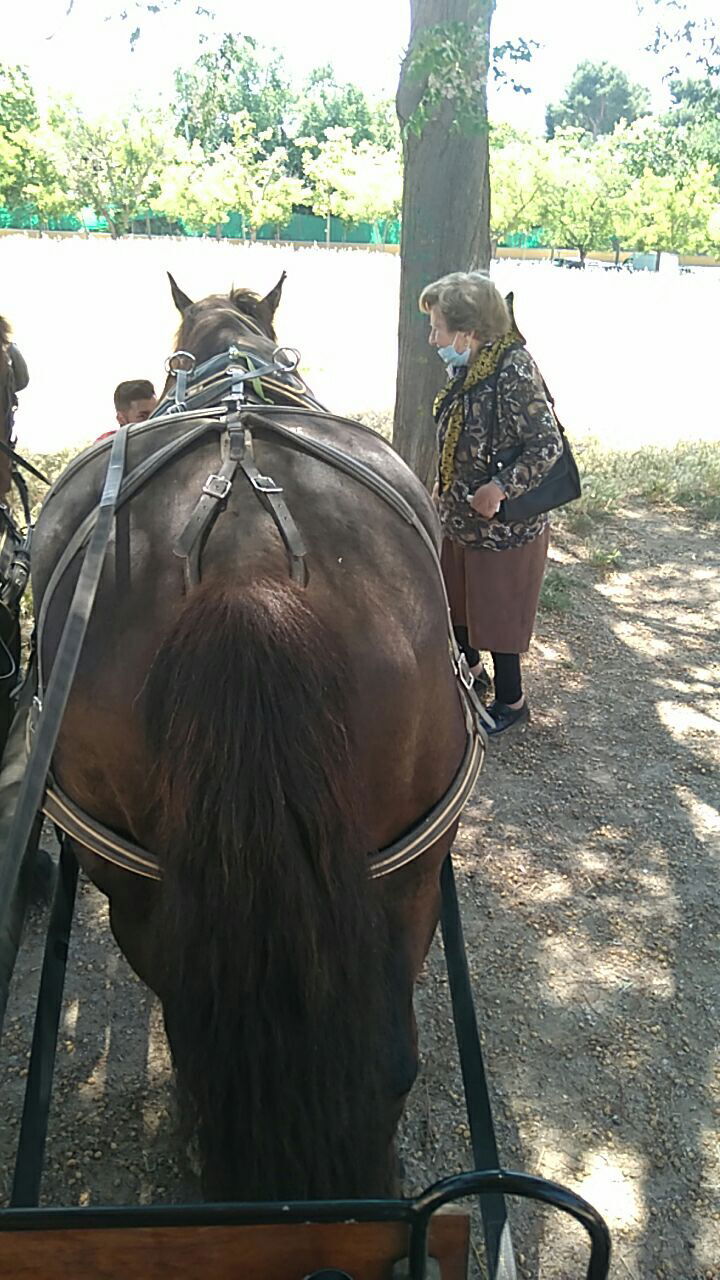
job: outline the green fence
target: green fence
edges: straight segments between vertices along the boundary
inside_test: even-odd
[[[41,220],[34,206],[23,205],[12,209],[0,208],[0,229],[66,231],[109,232],[108,221],[89,210],[84,210],[81,218],[72,215]],[[332,216],[330,220],[329,239],[331,243],[363,244],[400,243],[400,224],[398,219],[381,223],[350,223]],[[277,239],[307,243],[324,242],[328,239],[326,219],[307,212],[295,212],[285,225],[265,225],[258,230],[255,238],[262,241]],[[180,220],[174,222],[161,214],[149,213],[134,220],[131,229],[134,234],[198,236],[202,233],[189,231]],[[219,231],[221,238],[250,239],[250,233],[241,214],[233,212]]]

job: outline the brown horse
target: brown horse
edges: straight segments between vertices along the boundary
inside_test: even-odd
[[[367,877],[367,856],[408,832],[446,794],[463,757],[467,731],[449,657],[445,600],[435,564],[417,531],[364,485],[259,424],[255,432],[257,466],[281,487],[308,549],[309,580],[303,588],[290,580],[286,552],[272,520],[243,475],[238,478],[202,549],[202,584],[187,590],[173,547],[218,459],[218,431],[195,438],[122,507],[54,759],[54,776],[65,793],[93,817],[158,856],[164,873],[160,884],[120,869],[77,846],[77,857],[109,899],[112,930],[134,969],[162,1000],[181,1101],[198,1138],[205,1194],[222,1198],[316,1197],[387,1193],[392,1185],[392,1138],[417,1066],[412,990],[435,929],[439,906],[439,872],[451,842],[451,830],[418,860],[380,880]],[[39,517],[33,553],[34,606],[42,607],[40,647],[45,674],[50,671],[79,567],[77,555],[46,601],[47,583],[70,537],[98,500],[110,441],[92,447],[55,487]],[[265,299],[243,290],[193,303],[172,283],[182,319],[176,346],[203,360],[237,343],[261,361],[271,358],[282,279]],[[435,541],[437,520],[425,489],[382,438],[358,425],[300,412],[282,421],[308,437],[331,442],[395,486]],[[128,444],[128,470],[188,429],[188,419],[164,417],[132,429]]]

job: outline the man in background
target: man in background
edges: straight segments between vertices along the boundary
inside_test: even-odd
[[[152,383],[144,379],[137,379],[121,382],[116,388],[114,394],[114,403],[118,425],[125,425],[143,422],[147,420],[157,404],[157,399]]]

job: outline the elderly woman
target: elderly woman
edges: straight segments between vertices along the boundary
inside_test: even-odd
[[[530,718],[522,685],[520,655],[529,649],[547,553],[549,529],[546,514],[521,523],[503,520],[500,504],[538,485],[562,452],[562,439],[539,372],[513,322],[506,303],[487,276],[476,272],[450,274],[423,289],[419,306],[431,319],[429,340],[448,367],[448,385],[435,400],[434,415],[438,425],[439,471],[435,492],[443,534],[442,563],[456,636],[479,686],[484,675],[479,650],[489,650],[493,660],[495,697],[488,709],[494,727],[488,731],[495,736]],[[499,471],[490,454],[510,453],[514,460]]]

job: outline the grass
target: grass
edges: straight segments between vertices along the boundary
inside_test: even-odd
[[[707,520],[720,520],[720,441],[684,441],[667,448],[649,446],[630,452],[606,449],[595,439],[579,441],[574,449],[583,480],[583,496],[557,515],[571,530],[581,535],[589,533],[598,522],[610,517],[622,503],[631,499],[639,499],[653,505],[682,507]]]
[[[544,612],[558,613],[566,613],[572,611],[572,590],[567,577],[563,570],[550,565],[546,570],[540,594],[539,606]]]

